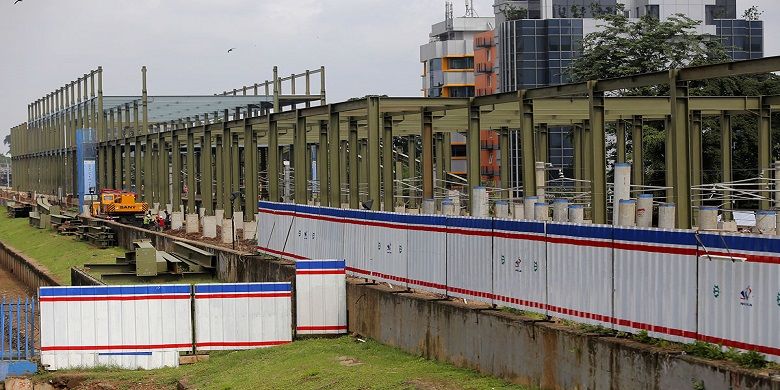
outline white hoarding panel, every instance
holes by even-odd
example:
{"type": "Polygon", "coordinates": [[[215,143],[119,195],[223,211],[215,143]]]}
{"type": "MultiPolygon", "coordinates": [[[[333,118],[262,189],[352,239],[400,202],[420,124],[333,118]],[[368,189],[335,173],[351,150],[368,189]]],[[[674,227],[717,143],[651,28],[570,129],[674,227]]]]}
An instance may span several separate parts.
{"type": "Polygon", "coordinates": [[[343,236],[342,240],[344,257],[346,262],[346,269],[349,274],[357,277],[370,278],[372,273],[368,267],[368,257],[366,253],[367,248],[366,241],[368,240],[369,228],[365,224],[365,216],[366,212],[357,210],[341,210],[340,215],[344,217],[343,236]]]}
{"type": "Polygon", "coordinates": [[[296,265],[296,334],[338,334],[347,332],[345,260],[297,260],[296,265]]]}
{"type": "Polygon", "coordinates": [[[545,225],[540,222],[519,221],[495,219],[493,235],[493,279],[496,304],[546,314],[547,299],[546,284],[547,265],[546,260],[545,225]]]}
{"type": "Polygon", "coordinates": [[[682,342],[690,342],[696,338],[696,262],[697,241],[693,232],[656,229],[626,228],[614,228],[614,257],[615,287],[614,291],[615,329],[631,332],[647,331],[649,336],[682,342]]]}
{"type": "Polygon", "coordinates": [[[167,366],[178,366],[178,351],[192,350],[190,285],[136,285],[129,286],[49,287],[41,287],[39,291],[41,315],[41,363],[49,370],[84,368],[109,365],[129,369],[149,369],[167,366]]]}
{"type": "Polygon", "coordinates": [[[398,214],[381,212],[369,212],[365,212],[365,229],[368,234],[365,244],[368,263],[366,267],[371,271],[372,279],[406,287],[407,283],[407,252],[408,245],[406,228],[401,221],[403,216],[398,214]]]}
{"type": "Polygon", "coordinates": [[[548,305],[550,315],[576,321],[611,327],[612,317],[612,226],[547,223],[548,305]]]}
{"type": "Polygon", "coordinates": [[[261,232],[258,232],[258,251],[264,253],[289,259],[296,259],[294,243],[293,227],[295,212],[295,205],[291,204],[267,202],[261,202],[258,213],[261,220],[261,232]],[[265,218],[269,222],[262,222],[265,218]]]}
{"type": "Polygon", "coordinates": [[[700,239],[703,246],[699,251],[699,312],[699,340],[728,347],[758,351],[774,361],[780,361],[780,333],[777,328],[780,318],[780,239],[768,236],[701,234],[700,239]]]}
{"type": "Polygon", "coordinates": [[[493,294],[491,281],[492,277],[492,220],[466,217],[447,217],[447,278],[448,294],[458,297],[492,303],[493,294]]]}
{"type": "Polygon", "coordinates": [[[221,350],[252,349],[288,343],[292,341],[291,304],[292,288],[290,283],[239,283],[235,284],[203,284],[194,286],[195,316],[195,329],[196,349],[201,350],[221,350]]]}
{"type": "Polygon", "coordinates": [[[416,215],[403,215],[403,222],[407,227],[407,246],[408,284],[410,288],[428,291],[439,294],[446,294],[447,271],[447,247],[446,218],[442,216],[416,215]]]}

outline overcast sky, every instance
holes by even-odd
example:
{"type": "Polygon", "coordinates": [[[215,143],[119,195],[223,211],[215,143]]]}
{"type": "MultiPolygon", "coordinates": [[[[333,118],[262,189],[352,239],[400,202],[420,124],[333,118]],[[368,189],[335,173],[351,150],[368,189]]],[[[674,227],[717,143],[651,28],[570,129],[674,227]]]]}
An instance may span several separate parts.
{"type": "MultiPolygon", "coordinates": [[[[393,96],[419,96],[421,67],[419,60],[419,45],[426,42],[431,24],[444,19],[444,0],[145,0],[26,0],[13,6],[13,0],[0,0],[0,141],[11,128],[27,120],[27,104],[101,64],[104,69],[104,91],[106,95],[140,95],[140,67],[145,64],[149,70],[149,93],[153,95],[188,94],[209,94],[268,79],[275,64],[283,76],[326,65],[328,100],[333,102],[370,94],[385,94],[393,96]],[[226,53],[231,46],[237,49],[232,53],[226,53]]],[[[755,4],[765,11],[763,20],[780,21],[780,5],[777,0],[738,0],[740,10],[755,4]]],[[[765,56],[780,54],[780,23],[767,22],[765,26],[765,56]]],[[[492,0],[474,0],[479,16],[492,16],[492,0]]],[[[455,16],[464,15],[463,1],[455,0],[455,16]]],[[[0,142],[0,152],[7,150],[0,142]]]]}

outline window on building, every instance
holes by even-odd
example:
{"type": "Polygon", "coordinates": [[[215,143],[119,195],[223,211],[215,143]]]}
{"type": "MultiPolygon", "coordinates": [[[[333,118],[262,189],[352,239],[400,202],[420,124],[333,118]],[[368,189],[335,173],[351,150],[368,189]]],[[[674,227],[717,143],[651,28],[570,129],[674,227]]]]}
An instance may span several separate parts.
{"type": "Polygon", "coordinates": [[[474,69],[474,61],[473,57],[464,57],[462,58],[449,58],[448,61],[449,69],[474,69]]]}
{"type": "Polygon", "coordinates": [[[646,5],[646,13],[652,17],[657,18],[655,19],[660,19],[660,6],[658,5],[646,5]]]}
{"type": "Polygon", "coordinates": [[[474,96],[474,86],[462,86],[460,87],[449,87],[449,97],[470,97],[474,96]]]}
{"type": "Polygon", "coordinates": [[[429,70],[432,71],[442,70],[442,59],[440,58],[437,58],[429,60],[429,70]]]}

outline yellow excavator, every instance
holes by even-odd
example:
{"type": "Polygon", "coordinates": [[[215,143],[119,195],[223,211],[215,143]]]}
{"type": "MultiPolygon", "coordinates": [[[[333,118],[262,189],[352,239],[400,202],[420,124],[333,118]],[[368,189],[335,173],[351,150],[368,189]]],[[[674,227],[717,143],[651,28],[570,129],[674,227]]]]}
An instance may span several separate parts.
{"type": "Polygon", "coordinates": [[[121,222],[135,225],[139,223],[141,218],[146,214],[149,209],[148,203],[136,201],[136,194],[132,192],[110,189],[101,189],[99,196],[99,201],[92,202],[91,209],[91,214],[95,217],[110,219],[115,219],[121,222]]]}

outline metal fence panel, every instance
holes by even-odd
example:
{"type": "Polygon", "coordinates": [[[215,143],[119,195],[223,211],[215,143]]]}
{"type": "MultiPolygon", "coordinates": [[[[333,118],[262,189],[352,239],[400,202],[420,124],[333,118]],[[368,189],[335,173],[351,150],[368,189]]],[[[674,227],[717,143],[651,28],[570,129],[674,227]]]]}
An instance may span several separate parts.
{"type": "Polygon", "coordinates": [[[367,228],[364,223],[365,215],[365,211],[351,210],[344,210],[343,245],[343,251],[348,273],[351,275],[358,277],[370,278],[371,272],[368,267],[367,255],[366,254],[368,235],[367,228]]]}
{"type": "Polygon", "coordinates": [[[764,354],[773,361],[780,362],[780,334],[777,327],[780,316],[780,238],[768,236],[701,234],[700,239],[701,244],[699,262],[699,306],[698,310],[699,338],[703,341],[746,350],[754,350],[764,354]]]}
{"type": "Polygon", "coordinates": [[[36,304],[35,299],[27,298],[19,298],[13,299],[4,297],[0,297],[0,361],[7,360],[16,360],[31,359],[35,354],[35,335],[36,313],[36,304]]]}
{"type": "Polygon", "coordinates": [[[489,303],[493,303],[492,276],[492,220],[466,217],[447,217],[447,277],[448,295],[469,299],[478,300],[489,303]]]}
{"type": "Polygon", "coordinates": [[[547,270],[545,234],[545,224],[540,222],[519,221],[494,219],[493,256],[493,286],[497,303],[504,306],[547,314],[547,290],[546,286],[547,270]]]}
{"type": "Polygon", "coordinates": [[[347,332],[345,260],[297,260],[296,265],[296,333],[301,334],[338,334],[347,332]]]}
{"type": "Polygon", "coordinates": [[[446,218],[441,216],[409,215],[405,217],[404,223],[409,227],[407,238],[407,263],[409,287],[439,294],[446,294],[447,288],[447,245],[446,218]]]}
{"type": "Polygon", "coordinates": [[[632,332],[644,330],[652,337],[681,342],[691,341],[696,338],[696,256],[697,246],[694,233],[689,231],[633,228],[614,228],[614,291],[615,329],[632,332]]]}
{"type": "Polygon", "coordinates": [[[403,217],[397,214],[382,212],[374,212],[370,211],[365,214],[366,231],[368,235],[366,242],[366,256],[369,263],[365,266],[371,271],[372,279],[406,287],[408,279],[407,264],[407,249],[408,245],[406,228],[401,222],[403,217]]]}
{"type": "Polygon", "coordinates": [[[548,307],[551,315],[571,320],[612,327],[612,226],[547,223],[548,307]]]}
{"type": "Polygon", "coordinates": [[[221,350],[252,349],[290,343],[292,339],[291,301],[292,291],[291,283],[239,283],[237,284],[202,284],[194,286],[195,316],[195,342],[197,350],[221,350]]]}
{"type": "Polygon", "coordinates": [[[92,367],[108,365],[132,369],[148,369],[166,366],[178,366],[178,352],[192,349],[190,285],[136,285],[132,286],[67,287],[41,287],[39,291],[41,316],[41,363],[49,370],[92,367]]]}
{"type": "Polygon", "coordinates": [[[295,215],[295,205],[290,204],[267,202],[260,202],[260,218],[266,217],[271,221],[260,227],[268,230],[258,234],[258,244],[258,250],[264,253],[289,259],[295,259],[294,255],[296,248],[294,247],[295,241],[293,238],[295,215]]]}

